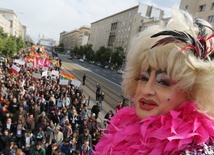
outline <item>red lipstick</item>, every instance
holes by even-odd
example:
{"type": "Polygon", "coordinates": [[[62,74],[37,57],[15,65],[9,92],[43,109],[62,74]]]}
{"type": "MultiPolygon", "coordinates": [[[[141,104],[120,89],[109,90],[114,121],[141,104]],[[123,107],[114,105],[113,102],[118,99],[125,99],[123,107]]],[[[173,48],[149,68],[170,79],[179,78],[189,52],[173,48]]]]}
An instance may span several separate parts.
{"type": "Polygon", "coordinates": [[[157,107],[159,105],[157,103],[152,100],[147,100],[143,98],[142,98],[140,99],[139,100],[139,107],[143,110],[150,111],[157,107]]]}

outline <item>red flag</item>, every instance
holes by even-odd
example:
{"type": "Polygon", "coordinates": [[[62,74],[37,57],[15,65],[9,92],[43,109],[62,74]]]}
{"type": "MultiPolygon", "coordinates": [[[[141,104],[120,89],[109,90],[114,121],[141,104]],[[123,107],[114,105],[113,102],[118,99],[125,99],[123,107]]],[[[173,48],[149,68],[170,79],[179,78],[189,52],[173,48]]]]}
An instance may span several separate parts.
{"type": "Polygon", "coordinates": [[[18,74],[20,70],[20,68],[13,64],[11,68],[10,67],[10,71],[16,74],[18,74]]]}

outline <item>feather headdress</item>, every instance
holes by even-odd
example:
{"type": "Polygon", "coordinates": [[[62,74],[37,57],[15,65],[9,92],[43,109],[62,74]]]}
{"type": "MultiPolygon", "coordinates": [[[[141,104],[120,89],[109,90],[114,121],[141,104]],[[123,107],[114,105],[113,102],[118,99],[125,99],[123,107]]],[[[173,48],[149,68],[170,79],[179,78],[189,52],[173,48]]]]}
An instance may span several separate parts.
{"type": "Polygon", "coordinates": [[[206,27],[212,30],[212,32],[214,32],[214,31],[212,28],[202,24],[199,20],[196,20],[195,24],[198,26],[199,32],[196,38],[195,38],[188,33],[175,30],[174,31],[172,30],[162,31],[151,36],[151,38],[157,37],[160,36],[168,36],[157,41],[151,48],[153,48],[160,45],[165,45],[171,43],[185,43],[188,44],[179,51],[182,52],[189,49],[189,50],[193,51],[193,53],[196,57],[201,59],[204,60],[213,59],[214,57],[214,35],[213,33],[209,36],[207,36],[205,27],[206,27]]]}

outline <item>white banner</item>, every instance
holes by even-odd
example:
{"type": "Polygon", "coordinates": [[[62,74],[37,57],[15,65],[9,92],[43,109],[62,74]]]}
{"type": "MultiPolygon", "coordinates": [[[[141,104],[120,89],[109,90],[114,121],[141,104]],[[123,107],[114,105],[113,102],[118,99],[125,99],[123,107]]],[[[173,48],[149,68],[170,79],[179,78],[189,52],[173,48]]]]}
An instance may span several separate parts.
{"type": "Polygon", "coordinates": [[[43,67],[42,70],[44,71],[48,70],[48,67],[43,67]]]}
{"type": "Polygon", "coordinates": [[[73,84],[75,86],[79,87],[81,84],[81,82],[77,80],[73,79],[75,80],[72,80],[71,84],[73,84]]]}
{"type": "Polygon", "coordinates": [[[47,70],[42,72],[42,78],[44,76],[48,76],[48,71],[47,70]]]}
{"type": "Polygon", "coordinates": [[[33,68],[33,63],[27,63],[26,66],[30,68],[33,68]]]}
{"type": "Polygon", "coordinates": [[[22,65],[26,64],[25,63],[25,61],[17,59],[15,59],[14,62],[15,63],[22,65]]]}
{"type": "Polygon", "coordinates": [[[60,79],[59,84],[60,85],[67,85],[68,84],[68,80],[64,79],[60,79]]]}
{"type": "Polygon", "coordinates": [[[34,71],[33,76],[34,78],[41,79],[42,77],[40,73],[35,73],[34,71]]]}
{"type": "Polygon", "coordinates": [[[59,76],[57,75],[59,75],[59,71],[53,70],[52,69],[51,75],[59,76]]]}

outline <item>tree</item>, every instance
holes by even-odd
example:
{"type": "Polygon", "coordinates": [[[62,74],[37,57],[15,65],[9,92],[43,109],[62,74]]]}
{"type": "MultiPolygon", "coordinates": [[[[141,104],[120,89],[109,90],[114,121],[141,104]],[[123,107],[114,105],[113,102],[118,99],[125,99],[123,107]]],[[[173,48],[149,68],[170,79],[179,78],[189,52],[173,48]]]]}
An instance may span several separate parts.
{"type": "Polygon", "coordinates": [[[103,64],[107,62],[109,62],[111,55],[112,52],[110,48],[107,48],[103,46],[101,46],[99,50],[95,53],[95,60],[98,61],[99,61],[103,64]]]}
{"type": "Polygon", "coordinates": [[[64,45],[65,44],[61,43],[56,47],[55,46],[55,51],[58,52],[62,53],[63,51],[64,53],[64,45]]]}
{"type": "Polygon", "coordinates": [[[15,44],[16,42],[16,52],[15,50],[16,53],[24,47],[24,43],[21,37],[17,37],[19,38],[16,38],[15,42],[16,40],[15,44]]]}
{"type": "Polygon", "coordinates": [[[11,37],[7,37],[5,41],[5,47],[3,51],[1,52],[5,55],[14,55],[16,52],[15,37],[13,36],[9,36],[11,37]]]}
{"type": "Polygon", "coordinates": [[[5,39],[9,36],[8,35],[7,33],[4,33],[4,31],[2,27],[0,27],[0,38],[5,39]]]}
{"type": "Polygon", "coordinates": [[[79,48],[76,46],[72,51],[72,52],[76,57],[78,54],[79,48]]]}
{"type": "Polygon", "coordinates": [[[112,55],[112,60],[111,58],[112,61],[111,62],[116,65],[117,63],[117,66],[122,66],[123,63],[125,59],[125,55],[124,50],[122,47],[117,47],[116,46],[115,51],[112,55]]]}

